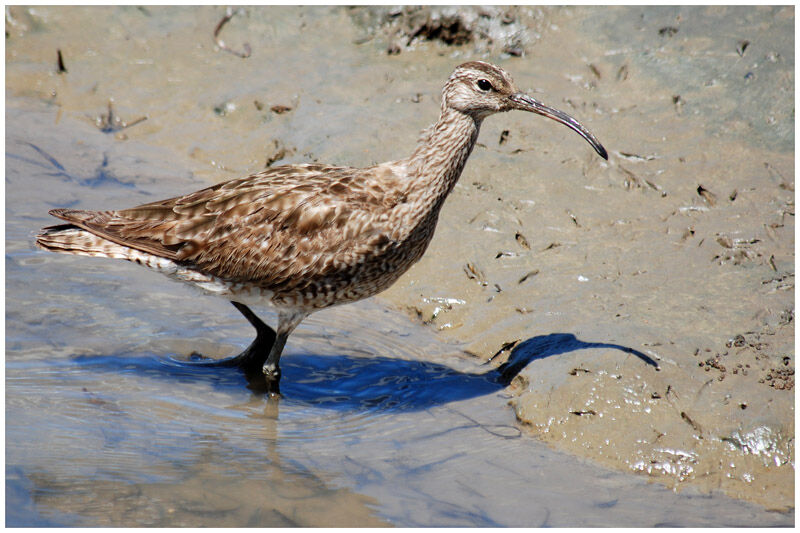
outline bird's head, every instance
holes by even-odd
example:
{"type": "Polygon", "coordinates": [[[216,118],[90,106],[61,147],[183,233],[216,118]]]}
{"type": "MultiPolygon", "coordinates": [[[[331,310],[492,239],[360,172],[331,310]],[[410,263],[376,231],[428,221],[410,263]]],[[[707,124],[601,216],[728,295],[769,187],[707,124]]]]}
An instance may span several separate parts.
{"type": "Polygon", "coordinates": [[[575,119],[562,111],[547,106],[526,94],[519,91],[510,75],[500,67],[480,61],[472,61],[458,66],[445,84],[442,101],[443,111],[449,108],[471,116],[479,121],[492,114],[516,109],[536,113],[552,119],[563,124],[577,132],[590,144],[601,157],[608,159],[607,152],[595,136],[591,133],[575,119]]]}

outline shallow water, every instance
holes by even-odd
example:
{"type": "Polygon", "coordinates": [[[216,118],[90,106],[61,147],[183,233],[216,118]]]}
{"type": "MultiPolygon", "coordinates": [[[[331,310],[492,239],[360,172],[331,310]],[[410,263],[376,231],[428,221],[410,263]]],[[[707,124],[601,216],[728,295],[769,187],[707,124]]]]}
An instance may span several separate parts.
{"type": "Polygon", "coordinates": [[[6,107],[6,525],[163,526],[395,525],[406,526],[762,525],[791,523],[792,517],[717,495],[676,494],[631,475],[617,473],[552,450],[520,431],[496,373],[402,316],[371,301],[322,312],[309,318],[290,339],[283,362],[282,399],[275,403],[252,391],[237,370],[196,368],[180,361],[195,349],[211,356],[231,355],[251,340],[251,328],[226,302],[198,295],[190,289],[124,262],[54,255],[33,248],[35,230],[51,222],[45,211],[54,206],[126,205],[201,186],[189,173],[169,168],[170,154],[132,141],[122,146],[90,125],[66,118],[57,121],[55,108],[17,99],[6,107]]]}

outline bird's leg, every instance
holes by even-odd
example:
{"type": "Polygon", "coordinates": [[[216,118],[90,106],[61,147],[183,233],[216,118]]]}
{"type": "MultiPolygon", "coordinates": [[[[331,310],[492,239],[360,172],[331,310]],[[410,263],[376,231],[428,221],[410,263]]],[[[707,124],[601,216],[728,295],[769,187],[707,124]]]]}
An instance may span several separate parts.
{"type": "Polygon", "coordinates": [[[238,302],[231,303],[246,317],[256,330],[256,338],[243,352],[236,356],[223,359],[208,359],[194,352],[189,363],[193,365],[209,367],[239,367],[248,374],[261,374],[262,367],[276,339],[276,332],[262,321],[246,306],[238,302]]]}
{"type": "Polygon", "coordinates": [[[190,363],[204,366],[225,367],[240,367],[247,377],[251,388],[260,392],[265,392],[274,397],[279,396],[279,383],[281,375],[279,365],[279,361],[287,340],[289,336],[299,324],[309,313],[279,311],[277,332],[262,321],[247,306],[235,301],[230,302],[242,313],[256,330],[256,338],[242,353],[236,356],[221,360],[212,360],[194,361],[190,363]]]}
{"type": "Polygon", "coordinates": [[[230,366],[238,366],[247,371],[253,371],[261,368],[276,343],[276,331],[266,324],[245,305],[235,301],[230,302],[240,311],[256,330],[257,334],[255,340],[240,354],[230,359],[230,366]]]}
{"type": "Polygon", "coordinates": [[[308,315],[305,313],[289,313],[279,312],[277,334],[262,369],[264,375],[267,382],[269,391],[276,393],[281,374],[280,375],[279,361],[286,342],[289,336],[297,326],[308,315]]]}

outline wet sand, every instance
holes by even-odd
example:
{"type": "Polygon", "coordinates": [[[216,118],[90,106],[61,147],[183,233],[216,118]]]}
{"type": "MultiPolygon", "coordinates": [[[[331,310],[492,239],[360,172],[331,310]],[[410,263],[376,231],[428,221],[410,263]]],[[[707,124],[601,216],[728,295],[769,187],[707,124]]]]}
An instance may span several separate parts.
{"type": "Polygon", "coordinates": [[[525,369],[510,403],[529,430],[555,447],[644,475],[678,489],[688,484],[725,492],[778,510],[794,507],[794,142],[793,9],[659,9],[571,9],[548,11],[546,28],[526,58],[504,62],[522,87],[583,120],[612,153],[609,163],[601,162],[571,131],[520,114],[490,118],[480,136],[485,148],[477,150],[441,217],[437,239],[423,260],[385,296],[482,358],[539,352],[539,359],[525,369]],[[620,349],[588,348],[583,343],[613,343],[642,351],[659,362],[660,371],[620,349]]]}
{"type": "MultiPolygon", "coordinates": [[[[376,302],[409,313],[477,363],[530,360],[506,393],[523,430],[559,450],[684,491],[717,491],[778,511],[793,509],[794,493],[794,60],[792,8],[532,9],[517,15],[531,30],[523,57],[482,56],[477,42],[456,46],[426,41],[387,56],[391,40],[381,31],[360,26],[350,9],[249,9],[231,19],[219,34],[236,51],[247,41],[253,52],[246,60],[216,47],[212,34],[221,17],[221,9],[105,8],[10,8],[6,15],[6,94],[7,110],[49,112],[55,124],[82,124],[76,138],[104,129],[103,140],[86,144],[49,142],[47,155],[56,161],[77,161],[68,174],[86,178],[48,191],[46,202],[13,212],[28,228],[47,223],[46,207],[125,207],[256,171],[268,164],[316,161],[362,166],[402,156],[412,149],[418,132],[436,118],[440,86],[455,64],[477,58],[498,62],[513,75],[521,88],[579,118],[610,149],[610,162],[602,162],[575,133],[543,119],[512,113],[488,119],[462,179],[444,207],[435,239],[423,260],[376,302]],[[93,175],[107,180],[88,196],[93,175]],[[297,40],[297,31],[309,31],[318,38],[297,40]],[[61,50],[65,72],[59,72],[56,50],[61,50]]],[[[7,227],[7,248],[37,265],[40,260],[27,240],[10,241],[7,227]]],[[[46,156],[17,146],[13,151],[58,172],[46,156]]],[[[110,302],[98,300],[92,315],[79,321],[100,320],[110,302]]],[[[99,352],[108,342],[99,329],[88,344],[99,352]]],[[[779,524],[793,519],[793,513],[772,515],[779,524]]],[[[370,515],[356,511],[343,524],[370,515]]],[[[47,333],[31,326],[33,338],[47,333]]]]}

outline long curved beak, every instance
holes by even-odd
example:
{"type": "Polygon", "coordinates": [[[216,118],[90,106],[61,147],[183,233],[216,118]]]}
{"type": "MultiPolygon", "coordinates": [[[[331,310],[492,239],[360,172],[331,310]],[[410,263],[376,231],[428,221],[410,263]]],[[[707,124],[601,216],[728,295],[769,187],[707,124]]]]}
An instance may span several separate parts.
{"type": "Polygon", "coordinates": [[[514,105],[514,108],[539,114],[552,119],[566,126],[575,131],[585,139],[595,150],[601,157],[607,160],[608,155],[605,149],[595,136],[575,119],[562,111],[547,106],[533,98],[523,93],[514,93],[509,98],[514,105]]]}

